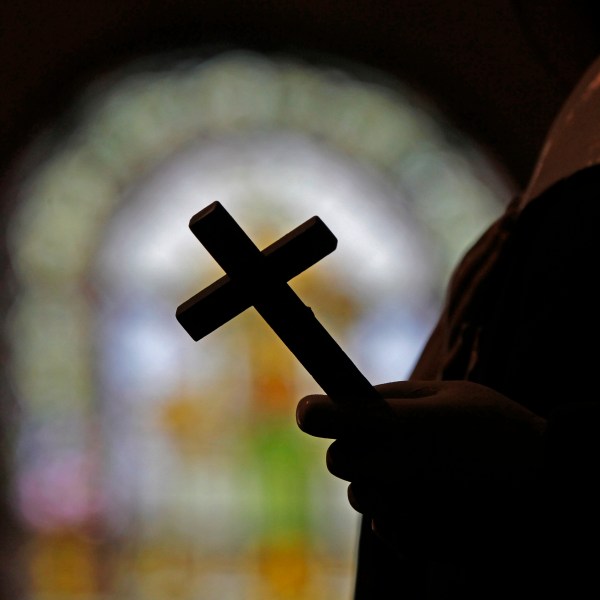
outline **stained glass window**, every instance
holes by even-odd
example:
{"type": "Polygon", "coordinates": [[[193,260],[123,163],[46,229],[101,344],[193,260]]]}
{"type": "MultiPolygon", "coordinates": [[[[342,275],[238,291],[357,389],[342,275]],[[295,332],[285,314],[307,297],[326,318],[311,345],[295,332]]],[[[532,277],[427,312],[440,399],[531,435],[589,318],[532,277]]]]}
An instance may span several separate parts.
{"type": "Polygon", "coordinates": [[[323,463],[327,443],[304,435],[295,427],[294,408],[301,395],[320,391],[278,339],[251,309],[195,345],[175,320],[175,307],[221,274],[186,227],[192,214],[218,199],[263,247],[314,215],[319,215],[339,239],[337,251],[290,283],[373,383],[406,378],[432,325],[450,269],[463,250],[501,209],[509,192],[476,148],[409,88],[335,67],[234,51],[214,57],[139,63],[91,87],[69,114],[69,126],[36,146],[37,165],[29,169],[10,228],[10,252],[19,284],[7,322],[11,338],[11,376],[23,410],[17,450],[15,506],[30,534],[28,549],[32,600],[203,599],[322,599],[351,597],[358,516],[347,504],[345,484],[328,475],[323,463]]]}

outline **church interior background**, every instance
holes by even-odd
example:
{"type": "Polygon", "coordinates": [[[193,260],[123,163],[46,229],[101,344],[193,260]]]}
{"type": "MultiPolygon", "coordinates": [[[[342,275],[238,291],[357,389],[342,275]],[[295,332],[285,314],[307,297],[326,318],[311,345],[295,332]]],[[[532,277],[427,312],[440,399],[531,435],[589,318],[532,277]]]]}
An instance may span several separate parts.
{"type": "Polygon", "coordinates": [[[0,2],[0,335],[0,600],[349,600],[352,595],[358,516],[347,504],[345,484],[325,472],[325,442],[300,433],[293,419],[298,398],[319,389],[252,309],[196,344],[175,321],[175,308],[220,274],[187,227],[191,215],[218,199],[262,247],[317,214],[339,239],[338,250],[290,282],[373,384],[406,377],[431,327],[452,265],[469,244],[528,180],[548,127],[566,95],[599,49],[581,2],[563,0],[491,1],[253,0],[78,0],[0,2]]]}
{"type": "Polygon", "coordinates": [[[175,307],[220,274],[186,226],[192,214],[219,199],[262,248],[314,215],[320,216],[338,238],[338,250],[291,283],[372,383],[404,379],[431,329],[452,264],[509,199],[509,189],[477,147],[423,97],[389,76],[350,63],[232,50],[220,53],[151,56],[98,78],[32,146],[22,169],[19,202],[9,221],[7,241],[15,278],[11,304],[4,321],[9,341],[9,376],[19,404],[19,429],[15,439],[12,504],[27,534],[25,561],[30,600],[323,599],[351,597],[358,516],[347,504],[345,485],[328,474],[324,464],[326,441],[309,438],[296,429],[293,407],[303,394],[320,391],[267,326],[250,310],[196,345],[174,319],[175,307]]]}

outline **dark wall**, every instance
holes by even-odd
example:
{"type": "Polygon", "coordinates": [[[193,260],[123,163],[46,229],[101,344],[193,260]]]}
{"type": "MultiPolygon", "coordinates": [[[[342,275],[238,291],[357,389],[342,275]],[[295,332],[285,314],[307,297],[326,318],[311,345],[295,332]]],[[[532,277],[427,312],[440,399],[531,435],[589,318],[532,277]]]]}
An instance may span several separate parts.
{"type": "Polygon", "coordinates": [[[554,0],[519,2],[507,0],[378,0],[162,0],[23,0],[0,3],[0,90],[0,168],[4,168],[41,126],[64,108],[77,90],[97,73],[147,52],[214,43],[234,43],[267,50],[305,50],[343,56],[383,69],[409,81],[426,91],[462,126],[491,151],[522,184],[526,178],[547,127],[571,84],[593,56],[584,20],[573,14],[572,2],[554,0]]]}

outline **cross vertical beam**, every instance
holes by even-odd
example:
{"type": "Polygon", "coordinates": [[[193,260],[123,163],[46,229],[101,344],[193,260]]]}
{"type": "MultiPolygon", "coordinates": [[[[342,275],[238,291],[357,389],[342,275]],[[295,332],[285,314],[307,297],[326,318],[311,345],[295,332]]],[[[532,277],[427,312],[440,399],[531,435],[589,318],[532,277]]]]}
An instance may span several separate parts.
{"type": "MultiPolygon", "coordinates": [[[[275,266],[278,260],[269,260],[269,253],[261,252],[243,230],[219,202],[214,202],[192,217],[189,225],[191,230],[226,273],[231,286],[231,294],[238,297],[238,307],[253,306],[331,399],[337,402],[352,405],[382,401],[379,394],[318,320],[311,309],[305,305],[287,283],[289,273],[299,272],[296,266],[287,267],[275,266]]],[[[211,300],[215,284],[178,307],[176,317],[194,339],[198,339],[222,324],[223,319],[220,315],[213,320],[209,314],[207,319],[204,310],[211,300]],[[204,320],[202,326],[195,328],[194,324],[200,319],[204,320]]],[[[321,221],[313,219],[305,224],[303,231],[312,231],[311,227],[324,227],[321,221]]],[[[285,251],[286,243],[284,238],[275,244],[276,250],[271,257],[285,251]]],[[[300,234],[293,238],[301,250],[300,234]]],[[[226,316],[230,319],[235,311],[229,311],[226,316]]],[[[317,250],[315,256],[328,252],[317,250]]],[[[325,227],[326,232],[335,240],[330,231],[325,227]]]]}

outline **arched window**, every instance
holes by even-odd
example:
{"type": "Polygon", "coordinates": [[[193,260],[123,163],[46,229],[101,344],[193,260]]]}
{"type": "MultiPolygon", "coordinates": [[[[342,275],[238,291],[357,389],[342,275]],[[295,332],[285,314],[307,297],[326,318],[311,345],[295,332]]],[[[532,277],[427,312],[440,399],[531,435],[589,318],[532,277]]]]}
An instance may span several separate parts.
{"type": "Polygon", "coordinates": [[[158,60],[133,65],[90,88],[51,139],[39,140],[10,227],[10,252],[18,285],[7,322],[11,339],[10,374],[23,411],[18,445],[15,504],[32,537],[29,552],[32,599],[93,600],[112,598],[325,599],[350,596],[358,518],[346,501],[345,485],[328,475],[324,466],[325,441],[305,437],[294,425],[294,406],[302,394],[321,391],[264,323],[250,310],[195,345],[175,320],[175,307],[220,275],[186,226],[192,214],[218,199],[263,247],[312,216],[319,215],[339,239],[338,250],[291,283],[373,383],[406,378],[433,323],[450,269],[462,252],[502,208],[509,193],[484,158],[430,106],[410,90],[361,70],[239,51],[202,58],[158,60]]]}

